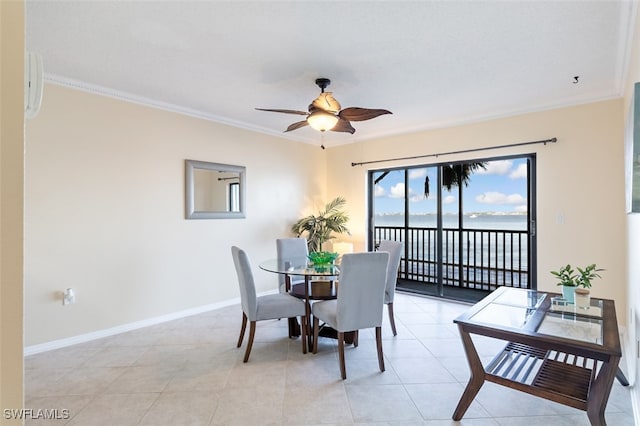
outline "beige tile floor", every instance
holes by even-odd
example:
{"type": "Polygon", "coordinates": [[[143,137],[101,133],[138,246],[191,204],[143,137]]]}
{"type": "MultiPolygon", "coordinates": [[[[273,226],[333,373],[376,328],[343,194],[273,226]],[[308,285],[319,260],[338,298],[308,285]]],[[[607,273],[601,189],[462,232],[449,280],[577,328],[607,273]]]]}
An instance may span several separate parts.
{"type": "MultiPolygon", "coordinates": [[[[528,425],[589,425],[586,413],[489,383],[485,384],[461,422],[452,421],[451,416],[468,378],[468,367],[453,319],[467,309],[467,305],[397,293],[395,305],[398,337],[391,334],[386,315],[383,331],[386,372],[379,373],[373,330],[361,331],[359,347],[346,347],[347,381],[340,380],[335,340],[323,338],[317,354],[302,354],[300,340],[287,339],[286,321],[265,321],[258,324],[254,346],[249,363],[242,363],[244,348],[235,348],[241,320],[240,306],[234,306],[66,348],[26,357],[26,408],[68,409],[71,417],[67,420],[32,420],[26,424],[113,425],[357,425],[528,425]]],[[[615,382],[606,412],[607,424],[619,426],[634,424],[628,389],[615,382]]],[[[481,356],[489,360],[500,346],[500,342],[478,338],[476,342],[481,356]]]]}

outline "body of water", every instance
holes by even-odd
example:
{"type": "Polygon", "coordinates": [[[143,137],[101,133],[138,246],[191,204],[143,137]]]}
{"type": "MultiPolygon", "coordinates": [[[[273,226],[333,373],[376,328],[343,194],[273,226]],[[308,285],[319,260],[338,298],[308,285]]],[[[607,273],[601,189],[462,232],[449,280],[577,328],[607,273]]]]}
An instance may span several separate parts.
{"type": "MultiPolygon", "coordinates": [[[[463,227],[471,229],[486,229],[517,230],[522,231],[527,229],[527,215],[514,215],[478,213],[463,215],[463,227]]],[[[375,226],[389,226],[400,227],[404,225],[405,216],[399,213],[397,214],[379,214],[374,216],[375,226]]],[[[426,227],[435,228],[437,224],[437,214],[417,214],[409,216],[409,227],[426,227]]],[[[458,228],[458,215],[443,215],[443,228],[458,228]]]]}

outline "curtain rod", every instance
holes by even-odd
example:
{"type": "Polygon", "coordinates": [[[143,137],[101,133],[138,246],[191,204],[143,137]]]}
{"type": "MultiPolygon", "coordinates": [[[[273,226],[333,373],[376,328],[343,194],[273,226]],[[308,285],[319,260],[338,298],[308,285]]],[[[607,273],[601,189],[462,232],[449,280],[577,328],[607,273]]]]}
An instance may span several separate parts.
{"type": "Polygon", "coordinates": [[[395,158],[379,160],[375,160],[362,162],[351,162],[352,167],[360,165],[385,162],[423,158],[465,153],[481,151],[494,149],[515,147],[527,145],[538,144],[557,143],[557,138],[553,137],[553,138],[544,140],[532,141],[487,147],[470,149],[440,153],[395,158]]]}

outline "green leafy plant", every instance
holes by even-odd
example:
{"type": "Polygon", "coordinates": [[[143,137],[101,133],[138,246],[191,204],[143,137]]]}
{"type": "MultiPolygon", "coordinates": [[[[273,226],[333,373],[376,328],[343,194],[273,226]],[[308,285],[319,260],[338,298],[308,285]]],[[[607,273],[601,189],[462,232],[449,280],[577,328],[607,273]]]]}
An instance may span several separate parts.
{"type": "Polygon", "coordinates": [[[579,287],[590,288],[592,285],[592,281],[596,278],[602,278],[598,273],[604,271],[604,269],[599,269],[595,264],[591,264],[583,268],[578,267],[574,270],[569,263],[568,265],[562,267],[557,271],[551,271],[551,274],[555,276],[559,281],[556,285],[560,286],[579,287]]]}
{"type": "Polygon", "coordinates": [[[309,252],[321,251],[324,243],[334,238],[333,233],[339,234],[344,233],[351,235],[346,225],[349,219],[348,214],[343,210],[346,200],[342,197],[337,197],[327,204],[324,210],[317,213],[317,215],[310,215],[299,220],[292,226],[291,230],[299,237],[305,234],[308,244],[309,252]]]}

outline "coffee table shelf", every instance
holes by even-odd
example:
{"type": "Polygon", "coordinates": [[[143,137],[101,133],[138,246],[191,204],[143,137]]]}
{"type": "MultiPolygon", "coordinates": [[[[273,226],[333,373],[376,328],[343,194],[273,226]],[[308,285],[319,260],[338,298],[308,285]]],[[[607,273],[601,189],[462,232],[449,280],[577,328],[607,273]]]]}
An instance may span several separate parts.
{"type": "Polygon", "coordinates": [[[546,351],[541,349],[517,343],[509,342],[506,346],[485,368],[486,380],[505,385],[532,394],[545,397],[579,409],[586,410],[586,405],[590,388],[599,364],[597,361],[551,350],[546,351]]]}

